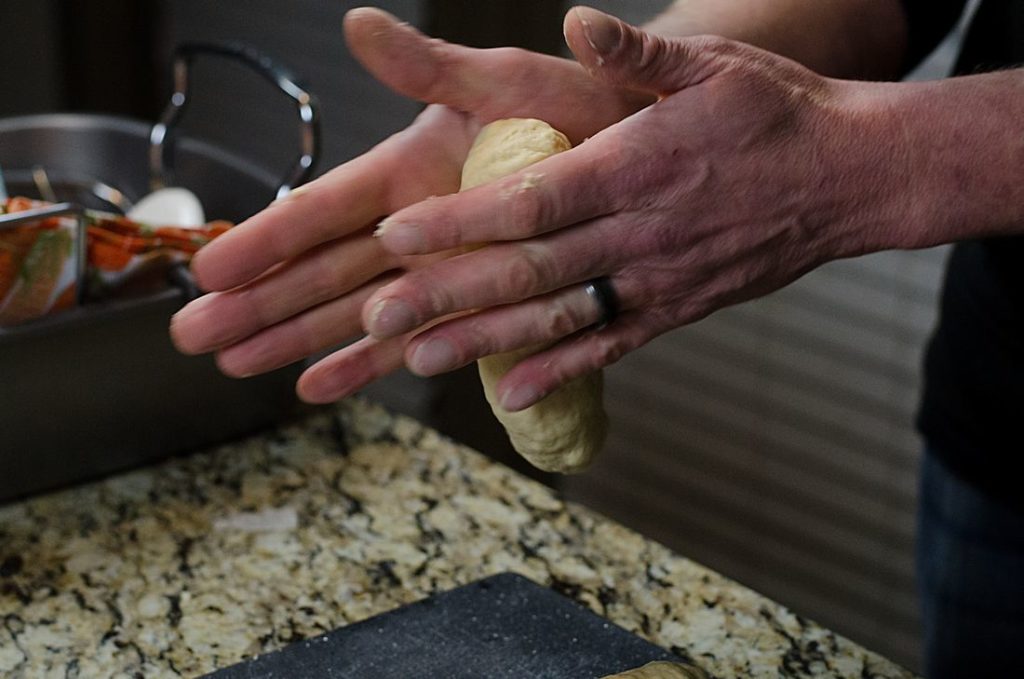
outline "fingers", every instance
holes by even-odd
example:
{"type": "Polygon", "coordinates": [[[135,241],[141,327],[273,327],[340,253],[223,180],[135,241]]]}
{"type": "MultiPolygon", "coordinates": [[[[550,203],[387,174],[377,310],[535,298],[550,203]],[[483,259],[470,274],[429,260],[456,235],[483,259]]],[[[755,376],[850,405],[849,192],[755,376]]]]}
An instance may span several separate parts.
{"type": "Polygon", "coordinates": [[[220,370],[229,377],[244,377],[267,372],[292,363],[363,334],[359,318],[359,309],[376,287],[388,280],[376,280],[349,294],[332,300],[253,334],[217,352],[217,363],[220,370]]]}
{"type": "Polygon", "coordinates": [[[658,334],[639,313],[627,312],[602,330],[584,333],[524,359],[514,367],[499,381],[496,392],[503,408],[511,412],[528,408],[571,380],[614,363],[627,353],[638,348],[658,334]]]}
{"type": "MultiPolygon", "coordinates": [[[[492,245],[407,273],[394,282],[377,290],[363,308],[364,327],[369,334],[381,338],[394,336],[421,326],[434,319],[458,312],[512,303],[540,295],[614,271],[617,261],[626,251],[609,245],[605,231],[588,222],[579,226],[527,241],[492,245]]],[[[620,290],[625,305],[629,291],[620,290]]]]}
{"type": "Polygon", "coordinates": [[[547,345],[595,324],[601,319],[602,311],[580,284],[550,294],[530,299],[518,304],[493,308],[440,324],[414,337],[407,346],[405,352],[406,364],[413,373],[428,376],[455,369],[482,357],[535,345],[547,345]]]}
{"type": "Polygon", "coordinates": [[[434,195],[457,191],[461,165],[477,127],[464,115],[440,105],[426,108],[410,127],[384,141],[365,154],[334,169],[316,180],[293,191],[286,197],[230,230],[200,250],[193,259],[192,270],[203,290],[225,290],[245,283],[266,271],[272,265],[298,255],[320,244],[352,233],[407,205],[434,195]]]}
{"type": "Polygon", "coordinates": [[[430,38],[385,12],[374,8],[358,8],[350,11],[345,17],[344,30],[350,51],[376,78],[403,95],[429,103],[441,103],[459,110],[471,112],[485,122],[508,117],[535,117],[549,122],[576,143],[650,103],[649,95],[611,89],[587,76],[577,62],[512,48],[490,49],[473,49],[430,38]],[[572,100],[575,105],[565,106],[566,100],[572,100]]]}
{"type": "Polygon", "coordinates": [[[484,50],[477,50],[429,38],[407,23],[380,9],[365,7],[351,10],[346,14],[343,25],[346,41],[352,54],[373,76],[399,93],[412,98],[431,103],[441,103],[466,111],[476,111],[486,104],[494,87],[494,74],[486,72],[483,61],[471,57],[485,54],[484,50]]]}
{"type": "Polygon", "coordinates": [[[200,250],[193,259],[192,270],[200,287],[206,290],[225,290],[249,281],[276,263],[295,256],[312,247],[355,231],[380,216],[385,208],[383,189],[389,165],[381,155],[371,152],[293,191],[289,195],[230,230],[200,250]]]}
{"type": "Polygon", "coordinates": [[[297,381],[296,391],[301,399],[309,403],[328,403],[347,397],[373,381],[388,374],[401,367],[404,347],[408,337],[400,337],[382,341],[366,337],[321,360],[306,370],[297,381]]]}
{"type": "Polygon", "coordinates": [[[700,83],[721,70],[727,62],[721,57],[734,51],[737,43],[713,36],[699,36],[691,38],[665,38],[647,33],[612,16],[588,7],[575,7],[567,13],[563,27],[567,43],[579,62],[596,78],[606,83],[661,95],[671,93],[700,83]]]}
{"type": "Polygon", "coordinates": [[[594,143],[581,146],[545,159],[499,180],[459,193],[416,204],[399,211],[381,223],[376,234],[390,251],[405,255],[435,252],[463,245],[515,240],[536,236],[610,212],[616,207],[616,191],[610,189],[605,170],[614,168],[608,146],[594,143]]]}
{"type": "MultiPolygon", "coordinates": [[[[284,263],[271,272],[237,288],[208,294],[187,305],[172,318],[171,335],[176,347],[185,354],[196,354],[211,351],[234,343],[297,314],[335,298],[342,298],[363,284],[398,265],[398,258],[386,252],[376,240],[366,235],[328,242],[297,258],[284,263]]],[[[358,307],[354,307],[352,321],[358,323],[358,307]]]]}

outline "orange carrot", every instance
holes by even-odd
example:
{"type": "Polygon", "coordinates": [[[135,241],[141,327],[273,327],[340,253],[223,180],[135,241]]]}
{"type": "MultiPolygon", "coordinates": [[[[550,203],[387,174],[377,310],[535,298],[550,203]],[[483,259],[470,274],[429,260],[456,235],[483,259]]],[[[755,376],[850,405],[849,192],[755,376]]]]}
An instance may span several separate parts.
{"type": "Polygon", "coordinates": [[[52,230],[40,233],[36,242],[26,257],[18,276],[17,283],[7,303],[0,311],[0,323],[5,324],[17,323],[41,316],[48,312],[50,299],[57,284],[66,261],[73,251],[72,235],[66,230],[52,230]]]}
{"type": "Polygon", "coordinates": [[[121,271],[129,265],[135,255],[129,251],[112,243],[96,240],[91,243],[88,254],[88,261],[89,265],[104,271],[121,271]]]}

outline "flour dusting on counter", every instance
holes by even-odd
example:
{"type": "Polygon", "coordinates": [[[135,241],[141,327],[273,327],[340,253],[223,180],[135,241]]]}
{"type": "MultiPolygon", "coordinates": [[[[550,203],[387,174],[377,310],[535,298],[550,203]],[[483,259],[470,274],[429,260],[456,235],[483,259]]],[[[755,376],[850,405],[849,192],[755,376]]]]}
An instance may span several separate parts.
{"type": "Polygon", "coordinates": [[[293,530],[298,527],[298,515],[295,509],[290,507],[281,508],[267,508],[254,512],[245,512],[237,513],[224,517],[214,519],[213,524],[214,530],[234,530],[244,532],[265,532],[293,530]]]}

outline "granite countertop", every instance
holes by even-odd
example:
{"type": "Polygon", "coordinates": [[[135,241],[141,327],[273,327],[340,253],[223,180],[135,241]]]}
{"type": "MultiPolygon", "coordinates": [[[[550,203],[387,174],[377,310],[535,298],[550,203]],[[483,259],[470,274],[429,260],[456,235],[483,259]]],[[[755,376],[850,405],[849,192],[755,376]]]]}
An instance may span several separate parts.
{"type": "Polygon", "coordinates": [[[551,491],[403,417],[393,416],[376,406],[354,398],[257,437],[76,488],[0,507],[0,675],[7,677],[186,677],[201,674],[498,572],[514,571],[568,594],[618,624],[693,661],[719,677],[805,676],[910,677],[911,673],[759,595],[583,507],[562,501],[551,491]]]}

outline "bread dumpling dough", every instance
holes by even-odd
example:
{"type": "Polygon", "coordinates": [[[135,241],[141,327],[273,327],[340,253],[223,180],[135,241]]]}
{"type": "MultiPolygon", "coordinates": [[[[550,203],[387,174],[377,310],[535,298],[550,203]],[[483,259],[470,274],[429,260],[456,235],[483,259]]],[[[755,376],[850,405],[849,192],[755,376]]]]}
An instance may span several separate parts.
{"type": "MultiPolygon", "coordinates": [[[[533,465],[545,471],[569,473],[583,470],[603,446],[608,426],[602,399],[602,372],[596,371],[569,382],[531,407],[519,412],[507,412],[500,405],[495,389],[500,378],[519,361],[551,345],[540,345],[512,352],[485,357],[477,362],[486,397],[495,415],[505,428],[515,449],[533,465]]],[[[503,119],[485,126],[476,138],[463,167],[461,191],[510,174],[571,147],[567,137],[543,121],[532,119],[503,119]]],[[[524,189],[543,181],[542,177],[525,177],[522,184],[524,189]]]]}
{"type": "Polygon", "coordinates": [[[495,121],[483,127],[476,137],[463,166],[460,191],[504,177],[546,158],[571,148],[571,144],[565,135],[541,120],[521,118],[509,118],[495,121]]]}
{"type": "Polygon", "coordinates": [[[508,412],[501,407],[495,389],[500,378],[521,360],[546,348],[543,345],[486,357],[477,362],[486,397],[495,415],[505,428],[515,450],[537,468],[548,472],[573,473],[584,470],[603,446],[607,430],[607,422],[602,401],[603,381],[601,371],[596,371],[571,381],[532,406],[522,411],[508,412]]]}
{"type": "Polygon", "coordinates": [[[602,679],[707,679],[708,675],[698,667],[664,661],[656,661],[626,672],[607,676],[602,679]]]}

